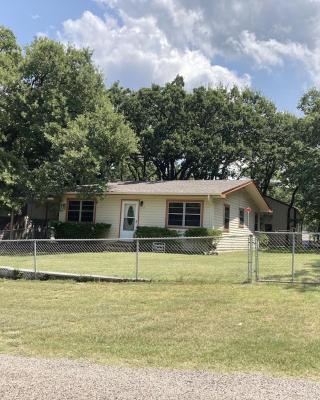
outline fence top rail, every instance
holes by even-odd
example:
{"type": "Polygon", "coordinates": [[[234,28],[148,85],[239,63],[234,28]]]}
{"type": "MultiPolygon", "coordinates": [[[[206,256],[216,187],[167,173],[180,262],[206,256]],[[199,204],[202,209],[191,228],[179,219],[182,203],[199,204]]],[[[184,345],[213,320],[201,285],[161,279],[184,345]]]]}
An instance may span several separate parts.
{"type": "Polygon", "coordinates": [[[261,234],[272,235],[320,235],[320,232],[305,232],[298,231],[300,232],[294,231],[279,231],[275,232],[261,231],[255,231],[254,234],[257,235],[261,234]]]}
{"type": "MultiPolygon", "coordinates": [[[[179,236],[181,237],[170,237],[138,238],[104,238],[90,239],[92,238],[84,239],[79,238],[71,239],[57,239],[53,238],[45,239],[6,239],[0,240],[0,243],[17,242],[53,242],[95,242],[99,241],[104,242],[124,242],[147,241],[180,241],[212,239],[212,240],[221,239],[221,236],[215,237],[217,236],[203,236],[189,237],[185,237],[179,236]]],[[[230,239],[248,239],[251,235],[247,234],[245,235],[230,235],[224,237],[230,239]]]]}

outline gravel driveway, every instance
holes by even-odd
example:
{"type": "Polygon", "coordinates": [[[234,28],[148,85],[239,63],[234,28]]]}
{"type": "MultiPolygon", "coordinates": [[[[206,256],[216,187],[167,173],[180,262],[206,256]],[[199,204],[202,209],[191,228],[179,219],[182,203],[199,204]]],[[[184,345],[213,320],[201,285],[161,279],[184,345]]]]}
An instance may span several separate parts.
{"type": "Polygon", "coordinates": [[[73,400],[92,399],[97,400],[106,399],[110,400],[131,399],[154,400],[186,399],[257,400],[307,399],[311,400],[320,398],[320,384],[308,381],[300,380],[270,378],[259,374],[220,374],[201,372],[187,372],[150,369],[124,368],[105,366],[82,362],[75,362],[67,360],[52,360],[16,357],[0,356],[0,400],[21,400],[73,400]]]}

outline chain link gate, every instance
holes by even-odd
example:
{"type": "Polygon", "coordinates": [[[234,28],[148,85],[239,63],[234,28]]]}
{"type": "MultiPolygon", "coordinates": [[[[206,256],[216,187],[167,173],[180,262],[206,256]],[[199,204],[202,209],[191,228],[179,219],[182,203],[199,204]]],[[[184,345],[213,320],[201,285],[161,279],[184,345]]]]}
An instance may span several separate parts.
{"type": "Polygon", "coordinates": [[[320,233],[298,232],[256,232],[252,239],[252,246],[249,238],[248,253],[248,281],[254,280],[258,282],[309,283],[320,283],[320,233]]]}

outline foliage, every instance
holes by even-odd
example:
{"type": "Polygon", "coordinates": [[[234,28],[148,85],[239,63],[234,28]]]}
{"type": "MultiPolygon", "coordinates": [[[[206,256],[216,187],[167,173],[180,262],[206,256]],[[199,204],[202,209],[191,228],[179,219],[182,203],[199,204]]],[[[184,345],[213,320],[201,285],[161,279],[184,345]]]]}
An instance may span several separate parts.
{"type": "Polygon", "coordinates": [[[268,249],[269,243],[269,235],[265,234],[259,234],[258,238],[259,240],[259,244],[260,248],[264,249],[268,249]]]}
{"type": "Polygon", "coordinates": [[[78,223],[62,222],[58,222],[53,224],[56,239],[92,239],[105,238],[107,233],[111,226],[110,224],[98,223],[78,223]]]}
{"type": "Polygon", "coordinates": [[[208,238],[189,240],[187,242],[193,254],[210,254],[214,253],[220,240],[222,236],[222,231],[215,229],[211,229],[203,227],[198,227],[196,228],[191,228],[185,231],[184,236],[187,237],[206,237],[208,238]]]}
{"type": "Polygon", "coordinates": [[[178,237],[180,236],[176,230],[165,228],[153,226],[138,226],[136,230],[135,236],[139,238],[159,238],[174,237],[178,237]]]}
{"type": "Polygon", "coordinates": [[[207,236],[212,237],[219,238],[222,236],[222,232],[220,230],[216,229],[211,229],[203,227],[198,227],[196,228],[191,228],[186,230],[184,236],[189,237],[205,237],[207,236]]]}
{"type": "MultiPolygon", "coordinates": [[[[181,75],[168,83],[135,90],[124,88],[116,83],[106,90],[102,76],[92,62],[92,52],[87,49],[78,49],[44,38],[36,39],[22,52],[13,33],[5,27],[0,27],[0,204],[18,211],[30,199],[42,202],[49,196],[59,196],[66,191],[78,191],[88,194],[101,194],[110,180],[132,180],[221,179],[247,177],[254,179],[263,194],[270,194],[289,203],[289,211],[294,205],[300,209],[306,225],[311,229],[320,230],[319,166],[320,162],[320,91],[314,88],[304,94],[298,106],[305,116],[299,118],[288,113],[279,112],[273,103],[260,93],[248,88],[242,90],[220,86],[213,88],[199,87],[187,92],[181,75]]],[[[288,211],[287,228],[290,229],[290,216],[288,211]]]]}
{"type": "MultiPolygon", "coordinates": [[[[213,179],[239,178],[243,176],[253,178],[263,194],[270,194],[289,203],[289,209],[296,205],[301,209],[304,220],[310,225],[319,227],[319,197],[316,193],[319,186],[319,176],[320,110],[320,94],[315,88],[304,95],[299,106],[305,114],[305,118],[300,118],[288,113],[279,112],[272,102],[259,93],[248,88],[241,91],[235,87],[230,89],[222,87],[212,88],[199,87],[190,92],[185,91],[182,77],[178,76],[175,80],[163,86],[155,85],[135,91],[123,88],[117,82],[108,91],[111,100],[118,111],[122,112],[125,118],[139,138],[139,152],[131,157],[126,169],[126,178],[138,180],[213,179]]],[[[291,228],[290,216],[288,211],[287,229],[291,228]]]]}
{"type": "Polygon", "coordinates": [[[115,113],[108,99],[101,74],[93,65],[91,52],[87,49],[77,49],[45,38],[35,39],[22,55],[11,32],[3,28],[0,31],[0,142],[0,190],[0,200],[2,204],[19,209],[28,200],[44,200],[50,195],[60,195],[67,190],[89,191],[91,193],[99,193],[103,191],[108,180],[113,177],[114,172],[136,148],[136,138],[122,117],[115,113]],[[11,79],[5,79],[1,65],[12,65],[11,79]]]}
{"type": "Polygon", "coordinates": [[[117,110],[122,112],[128,122],[139,138],[139,155],[131,159],[130,169],[133,178],[138,180],[157,179],[169,180],[180,179],[223,179],[245,175],[256,179],[263,192],[267,192],[271,179],[275,176],[283,161],[285,152],[292,137],[294,117],[277,112],[275,105],[259,93],[248,89],[241,91],[235,87],[230,90],[221,86],[216,88],[197,87],[190,93],[185,90],[183,78],[178,76],[174,81],[163,86],[154,85],[150,88],[144,88],[134,91],[120,87],[118,83],[114,84],[109,91],[110,98],[117,110]]]}

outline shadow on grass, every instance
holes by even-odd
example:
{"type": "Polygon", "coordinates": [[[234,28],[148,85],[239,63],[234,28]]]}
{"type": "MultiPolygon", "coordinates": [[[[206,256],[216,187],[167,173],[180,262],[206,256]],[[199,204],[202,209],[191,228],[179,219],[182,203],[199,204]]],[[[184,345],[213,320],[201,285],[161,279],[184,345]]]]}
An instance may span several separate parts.
{"type": "Polygon", "coordinates": [[[294,271],[294,281],[290,282],[292,279],[292,274],[274,274],[260,277],[260,281],[263,282],[264,281],[272,283],[279,283],[283,285],[282,287],[287,290],[296,290],[300,292],[316,291],[320,291],[320,253],[319,256],[319,260],[315,260],[314,262],[304,263],[305,268],[294,271]]]}

